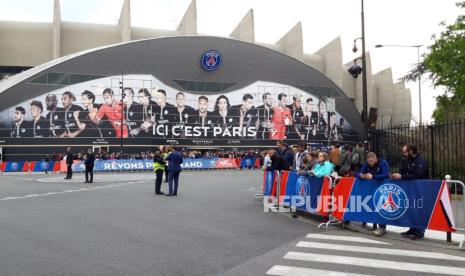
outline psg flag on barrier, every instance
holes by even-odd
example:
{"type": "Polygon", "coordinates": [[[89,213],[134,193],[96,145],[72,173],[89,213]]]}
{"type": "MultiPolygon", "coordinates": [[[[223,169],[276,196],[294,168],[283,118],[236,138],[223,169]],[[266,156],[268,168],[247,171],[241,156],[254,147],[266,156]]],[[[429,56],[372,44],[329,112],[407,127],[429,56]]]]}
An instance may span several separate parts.
{"type": "Polygon", "coordinates": [[[401,180],[397,181],[391,180],[386,180],[382,182],[374,180],[364,180],[353,178],[342,178],[334,190],[333,196],[336,200],[334,206],[337,209],[332,213],[336,218],[346,221],[353,221],[368,222],[406,227],[444,231],[451,232],[455,231],[455,224],[450,201],[450,195],[446,181],[436,180],[415,180],[409,181],[401,180]]]}
{"type": "Polygon", "coordinates": [[[330,196],[330,181],[328,177],[302,176],[299,175],[295,172],[290,172],[287,178],[286,190],[284,204],[312,213],[323,215],[327,215],[328,206],[326,204],[330,196]]]}

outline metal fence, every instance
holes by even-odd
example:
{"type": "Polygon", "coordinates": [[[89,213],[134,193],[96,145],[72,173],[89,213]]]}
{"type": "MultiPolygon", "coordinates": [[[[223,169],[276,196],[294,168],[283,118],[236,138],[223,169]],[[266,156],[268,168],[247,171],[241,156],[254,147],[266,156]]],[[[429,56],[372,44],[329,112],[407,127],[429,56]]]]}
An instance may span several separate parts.
{"type": "Polygon", "coordinates": [[[452,179],[465,181],[465,120],[458,120],[451,122],[416,126],[404,125],[396,125],[370,131],[371,150],[377,153],[384,159],[389,161],[392,170],[396,170],[399,166],[402,157],[401,146],[406,143],[416,144],[421,154],[428,160],[430,177],[437,179],[444,179],[445,175],[451,175],[452,179]]]}

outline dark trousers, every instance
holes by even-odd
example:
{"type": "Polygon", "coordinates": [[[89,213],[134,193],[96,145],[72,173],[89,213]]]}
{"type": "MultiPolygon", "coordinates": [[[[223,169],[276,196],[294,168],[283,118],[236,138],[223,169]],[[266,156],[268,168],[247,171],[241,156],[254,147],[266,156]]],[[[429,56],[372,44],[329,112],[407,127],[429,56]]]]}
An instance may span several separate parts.
{"type": "Polygon", "coordinates": [[[86,182],[92,183],[93,181],[93,170],[94,166],[86,166],[85,174],[85,178],[86,182]],[[89,177],[90,175],[90,179],[89,177]]]}
{"type": "Polygon", "coordinates": [[[165,164],[165,182],[168,182],[169,176],[168,168],[165,164]]]}
{"type": "Polygon", "coordinates": [[[179,178],[180,174],[179,170],[178,172],[176,172],[170,171],[168,175],[169,177],[168,176],[169,193],[175,194],[175,195],[177,194],[179,178]],[[173,185],[173,181],[174,183],[174,188],[173,185]]]}
{"type": "Polygon", "coordinates": [[[67,164],[67,174],[66,178],[69,179],[73,178],[72,177],[73,172],[72,170],[72,166],[71,164],[67,164]]]}
{"type": "Polygon", "coordinates": [[[156,173],[155,186],[155,194],[159,194],[161,192],[161,188],[163,176],[163,171],[164,170],[160,169],[155,172],[156,173]]]}

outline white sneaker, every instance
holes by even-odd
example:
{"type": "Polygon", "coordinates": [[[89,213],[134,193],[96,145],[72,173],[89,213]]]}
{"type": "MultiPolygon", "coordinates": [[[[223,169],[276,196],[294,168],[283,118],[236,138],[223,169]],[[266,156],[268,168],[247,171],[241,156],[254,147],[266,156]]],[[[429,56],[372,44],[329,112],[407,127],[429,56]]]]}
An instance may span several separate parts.
{"type": "Polygon", "coordinates": [[[383,236],[385,234],[386,230],[380,227],[377,228],[377,229],[372,232],[377,236],[383,236]]]}

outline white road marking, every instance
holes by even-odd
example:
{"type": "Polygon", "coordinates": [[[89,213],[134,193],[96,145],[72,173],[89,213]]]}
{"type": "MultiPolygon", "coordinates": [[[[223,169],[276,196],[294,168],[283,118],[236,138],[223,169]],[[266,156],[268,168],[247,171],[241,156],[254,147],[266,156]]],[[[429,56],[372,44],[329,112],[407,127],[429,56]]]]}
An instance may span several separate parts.
{"type": "Polygon", "coordinates": [[[306,238],[315,239],[331,240],[338,241],[342,241],[355,242],[364,243],[379,244],[390,245],[390,243],[383,242],[369,239],[360,237],[346,236],[329,235],[319,234],[310,234],[306,235],[306,238]]]}
{"type": "Polygon", "coordinates": [[[465,275],[465,268],[449,266],[432,265],[426,264],[391,261],[375,259],[353,257],[333,255],[316,254],[300,252],[290,251],[283,258],[287,259],[311,262],[318,262],[320,263],[357,266],[384,269],[430,273],[454,275],[465,275]]]}
{"type": "Polygon", "coordinates": [[[434,252],[422,251],[409,250],[395,249],[382,248],[361,246],[345,245],[331,244],[329,247],[327,243],[310,242],[306,242],[302,241],[296,244],[297,247],[311,248],[322,249],[327,249],[341,251],[345,251],[365,253],[375,254],[394,255],[409,257],[429,258],[434,259],[454,260],[459,261],[465,261],[465,257],[461,257],[453,255],[446,254],[434,252]]]}
{"type": "Polygon", "coordinates": [[[366,274],[358,274],[342,272],[323,270],[307,268],[288,266],[275,265],[265,273],[269,275],[292,276],[313,276],[311,275],[320,276],[369,276],[366,274]]]}
{"type": "Polygon", "coordinates": [[[133,182],[128,182],[124,183],[107,185],[103,186],[99,186],[86,188],[77,189],[69,190],[54,192],[50,192],[42,194],[31,194],[23,196],[17,196],[1,198],[0,201],[5,201],[21,199],[40,197],[70,193],[86,191],[90,191],[97,190],[112,188],[139,183],[147,182],[145,181],[131,181],[133,182]]]}

